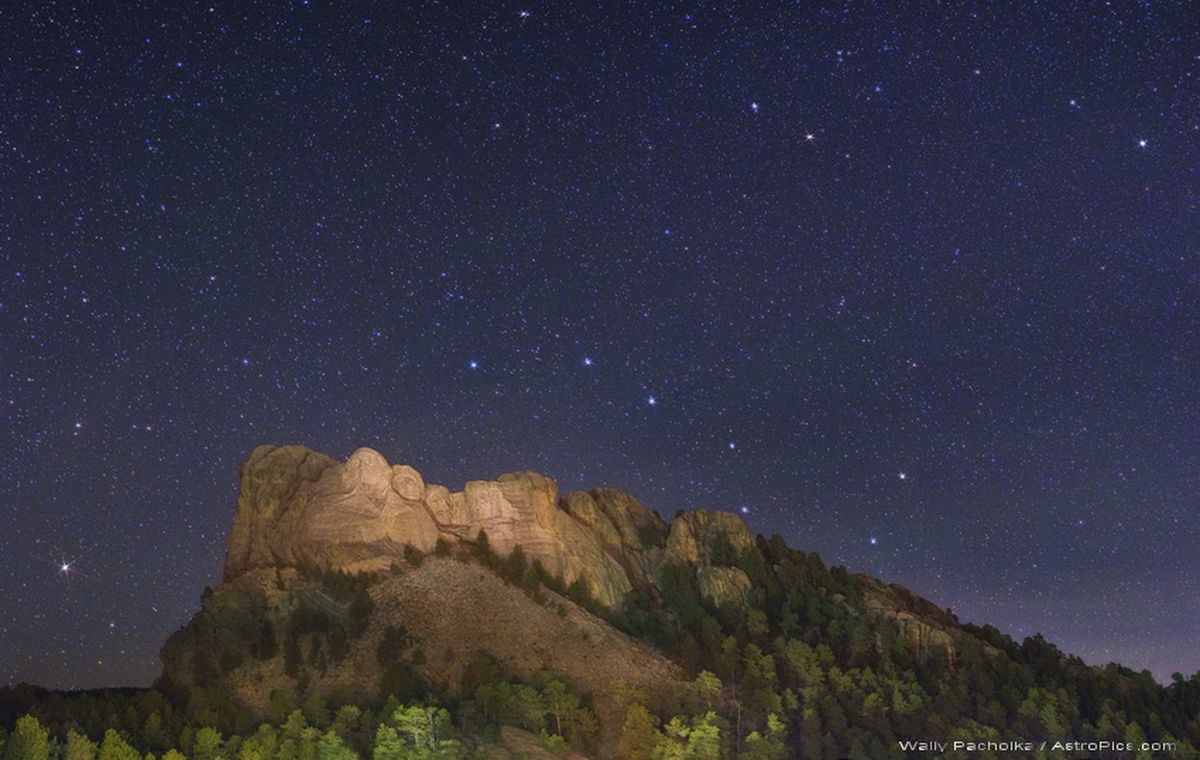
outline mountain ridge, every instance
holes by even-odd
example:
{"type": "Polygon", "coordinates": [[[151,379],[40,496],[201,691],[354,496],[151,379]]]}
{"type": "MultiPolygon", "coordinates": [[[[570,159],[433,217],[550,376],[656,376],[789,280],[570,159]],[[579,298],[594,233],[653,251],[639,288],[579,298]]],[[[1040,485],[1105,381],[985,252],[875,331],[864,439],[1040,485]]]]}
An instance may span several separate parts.
{"type": "Polygon", "coordinates": [[[738,514],[684,509],[667,521],[629,494],[607,487],[561,494],[554,479],[527,470],[468,482],[458,492],[426,481],[418,471],[364,447],[342,462],[301,446],[260,446],[244,462],[221,582],[203,593],[199,611],[161,648],[162,676],[147,692],[60,695],[19,688],[0,691],[0,719],[27,711],[62,736],[74,725],[99,730],[119,723],[140,748],[195,747],[201,727],[227,733],[226,753],[251,744],[260,758],[295,760],[320,746],[387,759],[413,757],[551,757],[573,752],[596,758],[904,758],[900,739],[996,740],[1006,737],[1144,742],[1176,746],[1180,757],[1193,757],[1200,738],[1200,675],[1162,686],[1148,672],[1088,665],[1035,635],[1019,644],[991,626],[973,626],[903,586],[824,564],[818,555],[791,548],[780,536],[754,536],[738,514]],[[436,743],[394,754],[397,731],[414,720],[438,724],[436,743]]]}
{"type": "MultiPolygon", "coordinates": [[[[530,561],[536,561],[566,585],[583,581],[594,598],[608,608],[616,607],[630,591],[651,589],[664,562],[679,562],[695,567],[699,593],[719,605],[726,601],[745,602],[753,584],[745,571],[727,560],[753,547],[756,538],[739,515],[721,510],[680,510],[669,523],[630,494],[605,486],[560,495],[555,480],[530,470],[505,473],[492,480],[469,480],[460,492],[429,483],[410,465],[389,463],[378,451],[362,446],[341,462],[304,446],[257,446],[242,467],[235,520],[229,538],[223,577],[225,581],[252,567],[306,564],[350,572],[387,570],[407,546],[429,553],[439,540],[472,543],[482,531],[494,552],[507,557],[518,544],[530,561]]],[[[876,582],[872,608],[876,613],[897,619],[918,640],[953,655],[953,644],[945,629],[957,623],[950,613],[900,585],[876,582]]]]}
{"type": "MultiPolygon", "coordinates": [[[[241,467],[239,492],[221,583],[205,595],[202,610],[163,646],[161,688],[180,697],[216,683],[237,705],[264,715],[281,693],[310,693],[337,702],[353,691],[376,698],[406,679],[446,698],[461,699],[470,689],[470,673],[483,661],[518,680],[531,681],[550,671],[587,699],[604,735],[618,735],[626,707],[611,695],[613,683],[645,694],[644,700],[666,715],[681,710],[696,698],[687,663],[629,632],[635,618],[655,615],[686,587],[695,591],[694,615],[704,606],[735,618],[762,604],[761,567],[741,566],[761,542],[738,515],[726,511],[681,510],[669,522],[630,495],[609,487],[560,494],[554,480],[533,471],[506,473],[493,480],[470,480],[458,491],[428,482],[411,466],[389,463],[373,449],[360,448],[342,462],[301,446],[259,446],[241,467]],[[406,642],[398,659],[387,662],[378,654],[398,629],[406,642]],[[265,630],[285,642],[281,651],[262,642],[265,630]]],[[[956,635],[950,614],[904,589],[869,579],[866,614],[892,621],[914,656],[954,665],[956,635]]],[[[752,625],[767,626],[766,617],[758,613],[752,625]]]]}

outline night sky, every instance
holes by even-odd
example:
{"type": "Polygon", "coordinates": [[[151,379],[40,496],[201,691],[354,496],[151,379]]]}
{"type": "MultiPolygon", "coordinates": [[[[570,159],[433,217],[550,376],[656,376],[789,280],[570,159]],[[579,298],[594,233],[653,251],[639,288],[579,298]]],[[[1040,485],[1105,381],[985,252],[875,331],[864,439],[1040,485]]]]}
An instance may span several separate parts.
{"type": "Polygon", "coordinates": [[[632,492],[667,517],[682,508],[740,509],[754,530],[913,589],[970,620],[1022,637],[1037,631],[1094,664],[1116,660],[1163,677],[1200,670],[1200,25],[1190,3],[700,4],[428,3],[409,8],[312,3],[4,3],[0,19],[0,680],[68,687],[150,683],[162,640],[196,611],[203,588],[218,582],[241,462],[258,443],[300,443],[340,458],[366,444],[450,487],[520,468],[546,472],[565,490],[607,484],[632,492]]]}

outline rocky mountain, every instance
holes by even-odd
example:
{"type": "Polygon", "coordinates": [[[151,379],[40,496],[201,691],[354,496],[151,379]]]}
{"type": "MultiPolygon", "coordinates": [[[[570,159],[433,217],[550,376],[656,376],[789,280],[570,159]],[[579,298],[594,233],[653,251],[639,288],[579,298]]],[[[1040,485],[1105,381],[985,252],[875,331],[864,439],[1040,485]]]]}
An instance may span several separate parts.
{"type": "Polygon", "coordinates": [[[263,446],[244,463],[222,579],[203,594],[201,608],[162,648],[163,674],[152,690],[64,695],[23,687],[0,689],[0,758],[55,758],[55,740],[73,757],[89,757],[88,742],[103,737],[100,757],[136,757],[177,748],[190,757],[249,760],[562,757],[627,758],[903,758],[903,741],[1079,740],[1084,748],[1062,757],[1101,756],[1117,743],[1194,758],[1200,739],[1200,675],[1161,686],[1149,673],[1087,665],[1036,635],[1018,643],[993,628],[972,626],[904,587],[834,567],[776,537],[753,536],[738,515],[719,511],[683,511],[667,521],[632,496],[610,488],[560,494],[553,479],[529,471],[469,482],[459,491],[426,482],[417,471],[362,448],[343,463],[300,446],[263,446]]]}
{"type": "Polygon", "coordinates": [[[669,524],[630,495],[606,487],[560,495],[554,480],[534,472],[508,473],[495,480],[468,481],[461,492],[425,482],[419,472],[404,464],[391,465],[376,451],[362,447],[343,464],[300,446],[256,448],[243,468],[236,516],[229,540],[223,580],[230,581],[251,569],[312,565],[350,572],[388,570],[408,545],[421,552],[431,552],[439,538],[451,543],[472,542],[484,531],[493,550],[504,557],[520,545],[525,555],[568,584],[581,579],[598,602],[613,607],[634,587],[649,588],[663,562],[680,561],[705,570],[698,575],[703,591],[722,601],[727,595],[744,596],[750,585],[743,571],[712,566],[709,547],[722,535],[736,553],[754,544],[744,521],[731,513],[698,511],[681,514],[669,524]]]}
{"type": "MultiPolygon", "coordinates": [[[[667,653],[612,623],[633,598],[655,609],[670,592],[663,577],[690,584],[700,601],[714,609],[747,609],[761,590],[738,560],[754,552],[756,540],[738,515],[720,511],[686,511],[667,521],[632,496],[607,487],[561,495],[554,480],[533,472],[510,473],[493,480],[469,481],[459,492],[428,482],[411,466],[389,463],[377,452],[363,447],[342,463],[301,446],[261,446],[254,451],[241,469],[240,490],[221,583],[205,596],[203,608],[163,649],[163,687],[178,692],[216,683],[242,707],[264,714],[279,694],[318,693],[333,700],[352,694],[379,697],[388,682],[379,649],[394,631],[404,631],[403,672],[442,695],[459,697],[471,668],[485,658],[508,676],[529,680],[549,670],[591,701],[601,724],[614,733],[623,718],[623,706],[610,697],[614,683],[641,690],[663,709],[688,701],[689,672],[667,653]],[[500,569],[515,556],[545,583],[536,594],[506,581],[500,569]],[[348,594],[358,593],[371,613],[356,617],[348,594]],[[358,588],[339,598],[330,577],[358,588]],[[481,547],[493,564],[465,561],[480,557],[481,547]],[[286,662],[288,646],[301,666],[286,662]]],[[[902,589],[864,579],[868,614],[896,621],[916,654],[953,661],[956,624],[947,613],[902,589]]]]}

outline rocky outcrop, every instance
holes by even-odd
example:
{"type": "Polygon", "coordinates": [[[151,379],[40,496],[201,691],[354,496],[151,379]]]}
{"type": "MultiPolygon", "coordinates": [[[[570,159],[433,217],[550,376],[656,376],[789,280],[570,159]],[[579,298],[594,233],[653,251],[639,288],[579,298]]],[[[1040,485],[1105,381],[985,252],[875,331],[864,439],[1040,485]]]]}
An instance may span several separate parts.
{"type": "MultiPolygon", "coordinates": [[[[609,623],[663,612],[664,620],[678,614],[668,593],[688,593],[678,582],[689,579],[716,618],[730,618],[728,604],[752,607],[761,614],[768,588],[755,588],[753,579],[820,578],[826,572],[819,560],[763,540],[760,553],[746,524],[735,513],[685,510],[668,522],[629,495],[608,487],[560,495],[556,481],[532,471],[467,482],[459,492],[427,481],[411,466],[390,463],[374,449],[359,448],[344,463],[299,446],[256,448],[243,467],[222,582],[204,597],[202,608],[162,649],[164,690],[176,694],[216,682],[239,704],[261,714],[272,705],[272,694],[374,695],[388,687],[401,664],[438,693],[456,696],[482,657],[516,679],[531,680],[546,668],[590,698],[599,722],[615,735],[624,721],[624,707],[610,689],[617,682],[646,692],[666,711],[687,696],[686,674],[662,653],[609,623]],[[481,550],[484,537],[493,554],[510,558],[518,547],[564,585],[522,572],[481,550]],[[567,586],[582,582],[600,604],[617,609],[628,595],[634,606],[609,619],[567,586]],[[373,572],[353,577],[324,570],[373,572]]],[[[810,595],[846,607],[850,614],[894,621],[907,645],[921,658],[944,657],[952,667],[962,631],[953,616],[904,588],[834,570],[824,588],[795,580],[788,601],[810,595]]]]}
{"type": "Polygon", "coordinates": [[[449,510],[443,519],[455,521],[446,525],[455,536],[472,539],[485,530],[492,549],[502,555],[508,555],[518,545],[528,557],[538,560],[551,573],[569,583],[582,578],[588,585],[593,595],[607,605],[615,605],[632,586],[620,563],[603,548],[600,538],[559,506],[557,484],[551,479],[533,472],[520,472],[502,475],[495,481],[469,481],[462,492],[449,494],[448,500],[449,510]]]}
{"type": "Polygon", "coordinates": [[[420,475],[409,466],[392,466],[373,449],[359,448],[344,464],[301,447],[258,447],[243,467],[237,511],[226,558],[225,573],[226,579],[257,567],[309,564],[350,569],[389,563],[382,558],[398,554],[407,543],[425,551],[432,549],[440,532],[424,501],[425,487],[420,475]]]}
{"type": "Polygon", "coordinates": [[[753,537],[742,519],[730,512],[697,510],[680,514],[672,523],[667,541],[667,557],[675,561],[695,565],[722,564],[731,557],[736,557],[753,545],[753,537]],[[729,557],[714,557],[715,552],[727,552],[729,557]]]}
{"type": "Polygon", "coordinates": [[[301,506],[307,502],[315,484],[325,470],[338,464],[335,460],[300,446],[260,446],[253,451],[241,469],[235,519],[227,544],[225,578],[231,578],[251,568],[289,564],[289,558],[277,553],[296,543],[301,532],[301,506]]]}
{"type": "Polygon", "coordinates": [[[611,488],[596,488],[589,492],[573,492],[566,497],[563,504],[565,511],[594,535],[604,549],[619,562],[631,584],[643,588],[653,586],[656,569],[662,560],[662,548],[669,528],[656,513],[652,512],[632,496],[611,488]]]}
{"type": "MultiPolygon", "coordinates": [[[[224,578],[228,581],[257,568],[322,567],[344,570],[386,570],[402,558],[406,545],[428,553],[440,538],[448,543],[477,542],[484,531],[492,550],[505,557],[517,547],[566,584],[582,580],[600,603],[615,608],[632,588],[654,592],[660,570],[666,562],[691,567],[699,595],[717,604],[745,604],[752,591],[751,579],[737,566],[739,557],[754,546],[754,538],[741,517],[725,511],[682,511],[669,524],[631,495],[608,487],[560,495],[555,480],[534,472],[513,472],[491,480],[468,481],[460,492],[427,482],[414,467],[390,464],[374,449],[359,448],[343,463],[300,446],[256,448],[243,467],[235,520],[228,544],[224,578]]],[[[957,624],[941,609],[901,587],[863,577],[868,613],[896,621],[913,649],[923,656],[954,655],[951,631],[957,624]]]]}
{"type": "MultiPolygon", "coordinates": [[[[484,532],[493,551],[506,556],[517,546],[567,584],[582,580],[600,603],[615,607],[632,587],[652,588],[659,565],[668,560],[703,566],[712,564],[714,547],[724,546],[737,553],[753,543],[743,520],[726,512],[685,512],[669,525],[632,496],[608,487],[572,493],[560,499],[556,481],[534,472],[508,473],[494,480],[469,481],[460,492],[425,482],[419,472],[406,465],[392,465],[373,449],[360,448],[344,464],[299,446],[258,447],[242,469],[240,494],[225,566],[226,580],[256,568],[314,566],[353,571],[388,569],[408,544],[427,553],[440,538],[448,542],[476,542],[484,532]]],[[[707,573],[706,589],[724,598],[744,598],[739,581],[727,573],[707,573]]]]}
{"type": "Polygon", "coordinates": [[[955,634],[959,626],[951,614],[902,586],[895,584],[886,584],[869,576],[858,576],[864,592],[864,600],[868,613],[874,616],[895,621],[910,650],[924,662],[935,658],[944,660],[952,668],[956,659],[955,634]]]}

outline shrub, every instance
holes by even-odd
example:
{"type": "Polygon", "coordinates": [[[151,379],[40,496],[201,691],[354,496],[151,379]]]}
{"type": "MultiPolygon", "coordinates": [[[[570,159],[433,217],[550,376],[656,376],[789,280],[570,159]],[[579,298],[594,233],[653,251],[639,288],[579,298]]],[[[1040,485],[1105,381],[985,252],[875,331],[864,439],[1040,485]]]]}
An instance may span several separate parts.
{"type": "Polygon", "coordinates": [[[413,567],[420,567],[424,560],[424,556],[422,552],[410,543],[406,543],[403,550],[403,556],[406,563],[413,567]]]}
{"type": "Polygon", "coordinates": [[[404,650],[410,645],[411,641],[409,634],[403,626],[390,625],[385,628],[383,637],[377,648],[377,660],[383,666],[400,658],[404,650]]]}

